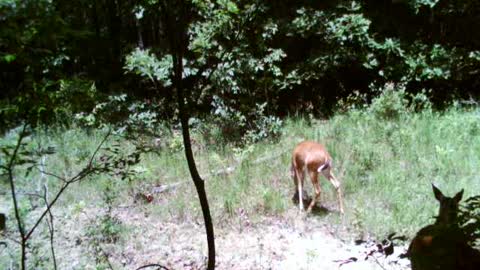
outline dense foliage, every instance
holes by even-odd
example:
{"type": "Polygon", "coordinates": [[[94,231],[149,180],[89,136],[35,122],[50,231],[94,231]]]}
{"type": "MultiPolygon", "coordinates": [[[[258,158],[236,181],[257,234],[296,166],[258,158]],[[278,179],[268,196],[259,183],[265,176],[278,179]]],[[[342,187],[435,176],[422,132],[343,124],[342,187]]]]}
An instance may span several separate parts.
{"type": "MultiPolygon", "coordinates": [[[[480,37],[478,32],[480,8],[478,1],[433,0],[325,1],[192,0],[188,6],[188,47],[184,57],[184,84],[189,92],[189,108],[196,118],[210,118],[224,127],[224,135],[235,137],[243,136],[253,129],[256,135],[266,130],[265,126],[273,126],[272,136],[280,122],[278,118],[290,113],[310,113],[323,116],[336,109],[337,101],[356,92],[366,95],[367,101],[378,94],[377,89],[388,82],[401,83],[411,94],[427,90],[435,105],[441,105],[453,98],[472,99],[479,84],[480,60],[480,37]]],[[[106,101],[109,95],[127,94],[127,101],[156,104],[155,112],[159,119],[176,121],[177,114],[172,85],[172,58],[168,53],[168,35],[161,14],[176,14],[174,6],[158,0],[125,1],[1,0],[0,5],[2,27],[0,31],[0,103],[2,119],[7,122],[8,116],[22,114],[34,122],[70,121],[77,112],[89,112],[100,102],[106,101]]],[[[259,134],[253,140],[267,136],[259,134]]]]}

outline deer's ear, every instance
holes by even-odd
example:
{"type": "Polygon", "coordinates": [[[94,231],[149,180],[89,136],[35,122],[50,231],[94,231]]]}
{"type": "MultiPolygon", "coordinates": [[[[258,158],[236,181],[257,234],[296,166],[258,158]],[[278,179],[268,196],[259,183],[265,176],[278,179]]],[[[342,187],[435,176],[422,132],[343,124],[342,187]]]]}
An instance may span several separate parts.
{"type": "Polygon", "coordinates": [[[442,201],[444,198],[444,196],[440,190],[432,183],[432,187],[435,197],[438,201],[442,201]]]}
{"type": "Polygon", "coordinates": [[[461,201],[463,194],[464,190],[463,189],[455,195],[453,199],[457,202],[455,203],[459,203],[461,201]]]}

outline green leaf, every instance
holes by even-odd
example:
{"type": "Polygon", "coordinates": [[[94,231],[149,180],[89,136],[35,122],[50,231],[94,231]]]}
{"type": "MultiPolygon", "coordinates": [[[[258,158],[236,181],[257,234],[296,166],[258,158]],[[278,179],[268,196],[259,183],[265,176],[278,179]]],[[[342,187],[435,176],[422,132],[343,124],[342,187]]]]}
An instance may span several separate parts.
{"type": "Polygon", "coordinates": [[[236,4],[232,2],[228,2],[227,4],[227,8],[228,12],[235,14],[238,14],[239,12],[239,10],[236,4]]]}
{"type": "Polygon", "coordinates": [[[3,60],[8,63],[10,63],[16,60],[16,55],[12,54],[5,54],[7,55],[3,56],[3,60]]]}

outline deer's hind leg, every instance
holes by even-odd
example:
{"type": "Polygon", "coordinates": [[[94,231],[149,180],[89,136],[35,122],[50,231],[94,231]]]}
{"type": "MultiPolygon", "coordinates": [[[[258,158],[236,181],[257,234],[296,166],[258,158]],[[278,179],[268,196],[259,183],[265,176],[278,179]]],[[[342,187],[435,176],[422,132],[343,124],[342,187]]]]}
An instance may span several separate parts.
{"type": "Polygon", "coordinates": [[[344,212],[343,199],[342,189],[341,191],[341,185],[340,181],[338,181],[331,171],[331,169],[330,167],[323,170],[322,169],[322,174],[327,178],[334,187],[336,189],[338,202],[339,204],[340,211],[343,215],[344,212]]]}
{"type": "Polygon", "coordinates": [[[303,169],[300,169],[292,163],[291,171],[293,178],[296,190],[295,193],[298,194],[299,206],[300,211],[304,210],[303,199],[303,189],[304,177],[304,173],[303,169]]]}
{"type": "Polygon", "coordinates": [[[316,202],[317,201],[320,199],[321,191],[320,185],[318,182],[318,172],[316,171],[310,171],[309,174],[313,186],[315,190],[315,196],[313,196],[309,206],[307,210],[307,213],[310,213],[312,209],[316,202]]]}

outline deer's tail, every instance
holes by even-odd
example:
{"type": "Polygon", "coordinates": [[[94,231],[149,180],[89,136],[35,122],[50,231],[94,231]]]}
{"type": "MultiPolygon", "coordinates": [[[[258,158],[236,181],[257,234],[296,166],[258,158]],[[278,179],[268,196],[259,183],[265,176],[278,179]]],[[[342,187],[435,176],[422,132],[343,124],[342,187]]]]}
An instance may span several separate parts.
{"type": "Polygon", "coordinates": [[[332,162],[331,159],[327,159],[325,163],[320,166],[317,170],[317,172],[322,172],[322,171],[327,169],[331,167],[332,166],[332,162]]]}

